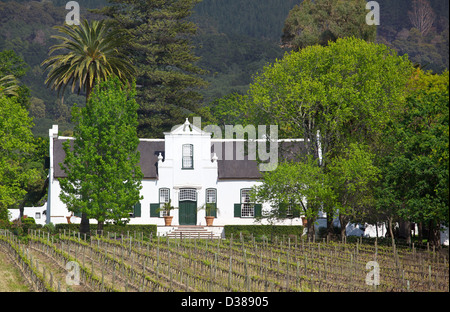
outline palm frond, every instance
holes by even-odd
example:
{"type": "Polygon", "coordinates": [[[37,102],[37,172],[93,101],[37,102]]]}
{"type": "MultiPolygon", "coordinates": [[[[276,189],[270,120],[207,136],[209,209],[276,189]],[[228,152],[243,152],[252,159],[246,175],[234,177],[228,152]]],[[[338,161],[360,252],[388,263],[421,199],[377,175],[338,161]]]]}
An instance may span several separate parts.
{"type": "Polygon", "coordinates": [[[1,95],[14,96],[18,96],[17,90],[18,92],[19,88],[18,82],[14,75],[5,75],[4,77],[0,78],[0,97],[1,95]]]}
{"type": "Polygon", "coordinates": [[[47,86],[59,91],[68,85],[72,85],[72,93],[77,86],[79,90],[92,90],[94,84],[102,80],[105,80],[112,75],[118,76],[121,81],[125,82],[132,79],[135,74],[135,68],[120,51],[125,44],[125,36],[114,30],[109,29],[104,21],[93,21],[89,24],[88,20],[83,20],[79,26],[71,25],[57,26],[54,28],[62,34],[60,35],[51,36],[61,42],[49,48],[49,56],[41,65],[45,70],[49,70],[47,78],[45,82],[47,86]],[[62,52],[62,54],[52,55],[57,52],[62,52]]]}

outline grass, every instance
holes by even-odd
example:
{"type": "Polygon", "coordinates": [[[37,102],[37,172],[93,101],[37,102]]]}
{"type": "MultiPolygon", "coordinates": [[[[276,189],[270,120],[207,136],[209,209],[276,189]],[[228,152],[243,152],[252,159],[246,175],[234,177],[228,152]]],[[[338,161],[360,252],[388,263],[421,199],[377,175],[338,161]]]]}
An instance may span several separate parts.
{"type": "Polygon", "coordinates": [[[26,292],[30,291],[21,274],[17,267],[13,264],[9,257],[4,253],[2,249],[0,249],[0,292],[26,292]]]}

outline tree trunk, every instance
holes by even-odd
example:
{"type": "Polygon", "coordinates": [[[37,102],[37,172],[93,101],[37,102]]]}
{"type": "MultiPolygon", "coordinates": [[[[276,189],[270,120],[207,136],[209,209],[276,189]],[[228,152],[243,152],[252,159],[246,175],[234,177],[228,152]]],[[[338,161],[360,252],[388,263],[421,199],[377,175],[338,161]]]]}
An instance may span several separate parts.
{"type": "Polygon", "coordinates": [[[423,239],[423,225],[422,221],[418,223],[418,244],[421,245],[422,245],[423,239]]]}
{"type": "Polygon", "coordinates": [[[395,244],[394,235],[393,231],[392,222],[392,217],[388,217],[388,225],[389,231],[391,238],[392,245],[394,248],[395,244]]]}
{"type": "Polygon", "coordinates": [[[314,239],[315,234],[314,221],[316,220],[312,219],[307,219],[307,231],[308,239],[311,241],[315,240],[314,239]]]}
{"type": "Polygon", "coordinates": [[[429,234],[430,240],[429,238],[430,243],[438,249],[441,247],[440,242],[440,225],[438,222],[430,221],[429,224],[429,234]]]}
{"type": "Polygon", "coordinates": [[[98,221],[97,228],[97,235],[102,236],[103,232],[103,229],[104,221],[98,221]]]}
{"type": "Polygon", "coordinates": [[[341,241],[344,242],[346,234],[346,219],[344,215],[340,214],[339,213],[339,218],[341,229],[341,241]]]}
{"type": "Polygon", "coordinates": [[[331,240],[333,236],[333,219],[331,214],[327,213],[327,241],[331,241],[331,240]]]}
{"type": "Polygon", "coordinates": [[[79,230],[81,234],[85,234],[89,236],[90,234],[90,227],[89,218],[88,218],[86,213],[82,213],[81,218],[80,226],[80,230],[79,230]]]}
{"type": "Polygon", "coordinates": [[[411,223],[412,222],[408,221],[401,220],[399,223],[399,238],[405,239],[407,244],[410,244],[411,242],[411,223]]]}

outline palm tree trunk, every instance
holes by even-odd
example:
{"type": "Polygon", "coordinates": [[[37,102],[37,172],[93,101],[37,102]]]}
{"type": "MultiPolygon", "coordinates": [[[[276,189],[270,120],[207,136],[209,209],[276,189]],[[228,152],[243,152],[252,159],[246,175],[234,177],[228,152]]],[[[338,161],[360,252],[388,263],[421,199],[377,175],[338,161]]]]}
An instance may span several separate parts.
{"type": "MultiPolygon", "coordinates": [[[[88,218],[86,213],[82,213],[81,216],[80,229],[80,233],[83,234],[90,234],[90,227],[89,218],[88,218]]],[[[90,96],[92,90],[92,86],[91,88],[87,82],[85,86],[86,94],[86,107],[88,104],[88,100],[90,96]]]]}

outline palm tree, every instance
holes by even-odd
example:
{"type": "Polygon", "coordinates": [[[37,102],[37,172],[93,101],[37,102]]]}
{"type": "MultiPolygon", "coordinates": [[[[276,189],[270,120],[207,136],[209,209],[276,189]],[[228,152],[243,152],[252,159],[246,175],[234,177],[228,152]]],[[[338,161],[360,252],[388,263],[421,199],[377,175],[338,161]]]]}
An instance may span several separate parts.
{"type": "Polygon", "coordinates": [[[17,92],[19,89],[18,83],[14,75],[4,75],[6,76],[0,78],[0,96],[3,94],[8,96],[18,96],[17,92]]]}
{"type": "MultiPolygon", "coordinates": [[[[45,83],[50,87],[64,94],[65,89],[68,85],[72,85],[72,92],[77,88],[79,93],[84,88],[86,95],[86,105],[88,105],[88,100],[95,84],[107,79],[112,76],[116,76],[125,84],[134,76],[135,70],[131,63],[128,60],[120,51],[121,47],[125,46],[125,36],[117,31],[109,29],[104,21],[94,21],[90,24],[86,19],[78,26],[74,25],[54,26],[59,32],[69,37],[58,35],[51,37],[61,41],[61,43],[55,45],[50,48],[49,55],[53,54],[56,50],[64,52],[58,55],[50,56],[41,64],[46,69],[50,69],[45,83]]],[[[89,220],[86,213],[82,213],[81,217],[80,232],[85,233],[89,233],[89,220]]]]}
{"type": "Polygon", "coordinates": [[[58,35],[51,37],[61,41],[61,43],[55,45],[50,48],[49,55],[61,50],[66,53],[51,56],[44,61],[41,65],[50,70],[45,83],[53,89],[63,92],[68,85],[72,85],[72,93],[77,87],[79,92],[84,88],[86,95],[86,100],[88,99],[95,83],[105,80],[109,77],[114,75],[118,77],[121,81],[125,83],[135,75],[135,69],[125,56],[120,52],[120,48],[126,44],[124,35],[116,30],[110,30],[104,21],[94,21],[90,24],[86,19],[78,26],[74,25],[54,26],[59,32],[69,37],[58,35]]]}

